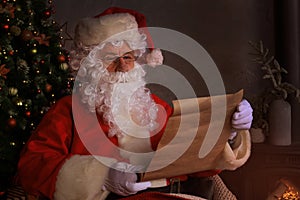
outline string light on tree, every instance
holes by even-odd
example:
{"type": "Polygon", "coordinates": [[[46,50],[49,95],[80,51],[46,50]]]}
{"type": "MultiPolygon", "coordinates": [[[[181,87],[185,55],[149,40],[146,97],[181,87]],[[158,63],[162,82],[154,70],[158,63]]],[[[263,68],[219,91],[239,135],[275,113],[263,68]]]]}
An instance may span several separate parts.
{"type": "Polygon", "coordinates": [[[20,100],[18,100],[16,104],[19,106],[23,106],[23,102],[20,100]]]}
{"type": "Polygon", "coordinates": [[[35,54],[39,51],[35,48],[34,48],[30,51],[34,54],[35,54]]]}

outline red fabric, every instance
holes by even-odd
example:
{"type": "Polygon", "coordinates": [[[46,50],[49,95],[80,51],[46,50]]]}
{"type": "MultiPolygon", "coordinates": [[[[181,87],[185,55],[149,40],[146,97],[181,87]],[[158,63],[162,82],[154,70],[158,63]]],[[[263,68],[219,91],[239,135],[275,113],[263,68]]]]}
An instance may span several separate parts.
{"type": "MultiPolygon", "coordinates": [[[[107,156],[111,157],[112,151],[116,150],[112,146],[117,144],[117,138],[110,138],[111,143],[107,144],[108,125],[107,127],[99,117],[99,122],[102,129],[105,134],[99,134],[99,124],[90,123],[96,115],[87,111],[77,98],[74,98],[73,105],[71,96],[68,96],[61,99],[48,111],[36,130],[26,144],[21,154],[18,166],[18,178],[25,191],[33,195],[42,195],[52,199],[55,189],[56,178],[60,169],[66,160],[75,154],[84,155],[97,154],[95,155],[107,156]],[[72,106],[81,114],[80,119],[80,125],[76,124],[76,129],[72,129],[73,125],[72,106]],[[74,135],[71,149],[69,150],[71,144],[72,130],[74,135]],[[82,133],[84,134],[84,138],[82,137],[82,133]],[[88,144],[88,150],[86,147],[88,144]]],[[[171,113],[173,111],[168,104],[153,95],[155,102],[162,105],[166,109],[167,113],[171,113]]],[[[116,159],[122,160],[123,159],[114,152],[114,155],[116,159]]]]}
{"type": "Polygon", "coordinates": [[[124,8],[116,7],[110,7],[101,13],[95,16],[96,18],[99,17],[104,16],[109,14],[122,13],[128,13],[134,16],[137,22],[138,26],[138,28],[142,28],[143,32],[147,35],[147,39],[148,47],[152,50],[154,47],[154,45],[150,34],[147,28],[146,19],[146,17],[142,14],[134,10],[124,8]]]}
{"type": "Polygon", "coordinates": [[[34,132],[22,151],[18,166],[18,173],[20,181],[26,192],[35,195],[45,195],[51,198],[55,188],[56,177],[61,167],[65,160],[72,156],[72,153],[68,151],[68,147],[71,140],[71,136],[70,127],[72,127],[72,120],[70,111],[72,106],[68,102],[70,98],[66,98],[53,106],[49,111],[35,132],[34,132]]]}

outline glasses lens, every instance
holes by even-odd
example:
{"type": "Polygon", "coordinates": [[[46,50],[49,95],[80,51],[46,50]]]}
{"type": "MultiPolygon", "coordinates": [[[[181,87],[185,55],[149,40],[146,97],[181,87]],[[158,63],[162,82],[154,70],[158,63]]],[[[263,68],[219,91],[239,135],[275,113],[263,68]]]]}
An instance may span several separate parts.
{"type": "Polygon", "coordinates": [[[126,54],[121,57],[125,62],[126,63],[128,64],[133,62],[135,59],[135,57],[131,54],[126,54]]]}
{"type": "Polygon", "coordinates": [[[118,63],[120,61],[121,57],[125,63],[128,64],[129,64],[135,61],[136,59],[136,57],[132,54],[134,53],[128,53],[124,54],[124,55],[120,57],[116,55],[107,55],[102,58],[102,62],[103,60],[104,64],[109,65],[113,63],[118,63]]]}

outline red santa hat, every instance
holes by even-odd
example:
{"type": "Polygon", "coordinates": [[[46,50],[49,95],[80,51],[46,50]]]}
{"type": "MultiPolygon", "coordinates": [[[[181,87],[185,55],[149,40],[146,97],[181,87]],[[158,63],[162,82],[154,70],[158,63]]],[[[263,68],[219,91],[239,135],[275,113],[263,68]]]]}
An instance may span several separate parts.
{"type": "Polygon", "coordinates": [[[146,24],[146,19],[144,15],[134,10],[116,7],[110,7],[103,12],[93,17],[84,18],[77,23],[75,30],[75,34],[74,41],[76,46],[86,46],[97,45],[105,41],[118,33],[117,38],[120,40],[130,40],[137,37],[141,37],[143,33],[146,37],[147,46],[150,50],[150,53],[146,57],[147,64],[154,66],[162,64],[163,57],[159,49],[154,49],[154,45],[146,24]],[[131,31],[127,34],[118,34],[127,31],[131,31]]]}

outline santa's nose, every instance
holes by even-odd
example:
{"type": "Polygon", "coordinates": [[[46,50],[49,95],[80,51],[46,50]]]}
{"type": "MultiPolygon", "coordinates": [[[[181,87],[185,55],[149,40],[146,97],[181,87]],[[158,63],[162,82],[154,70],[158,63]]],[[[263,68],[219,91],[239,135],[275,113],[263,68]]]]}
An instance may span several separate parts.
{"type": "Polygon", "coordinates": [[[128,65],[125,61],[124,58],[121,57],[117,59],[116,62],[117,68],[116,66],[116,71],[119,71],[124,72],[128,71],[129,67],[128,69],[128,65]]]}

